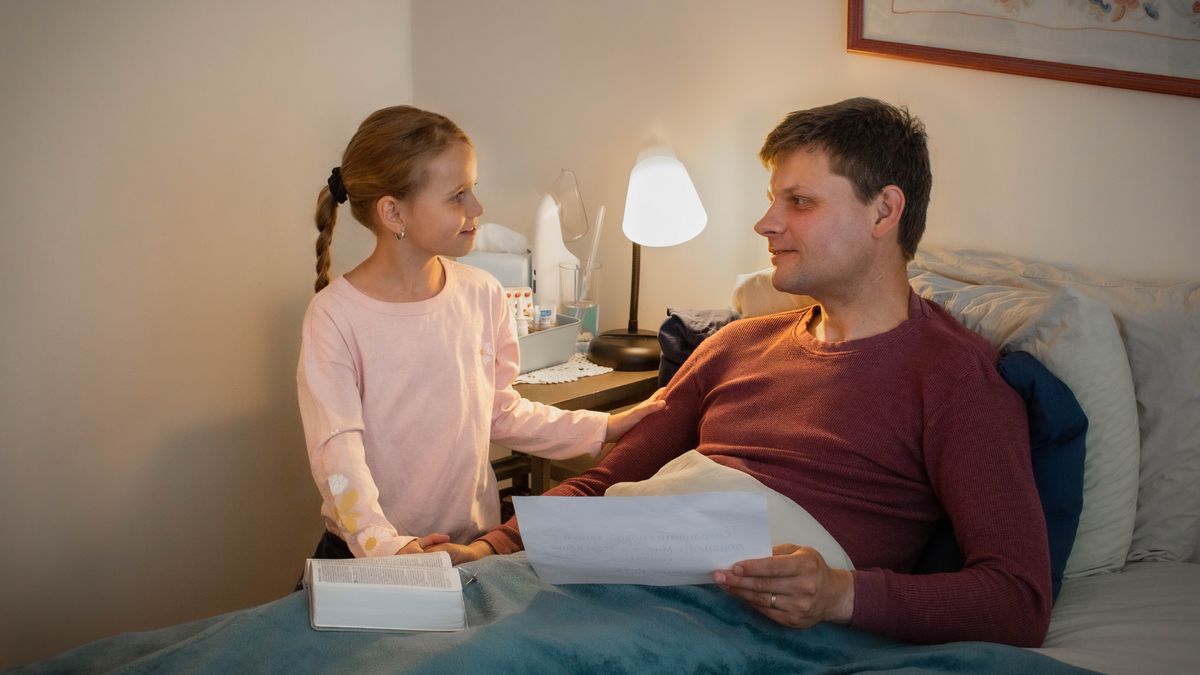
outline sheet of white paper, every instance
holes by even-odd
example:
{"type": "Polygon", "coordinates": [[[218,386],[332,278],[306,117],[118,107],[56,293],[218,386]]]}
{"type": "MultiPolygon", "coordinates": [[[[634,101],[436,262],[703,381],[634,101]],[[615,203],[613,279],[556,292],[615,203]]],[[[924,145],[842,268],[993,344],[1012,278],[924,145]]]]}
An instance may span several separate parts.
{"type": "Polygon", "coordinates": [[[747,492],[711,492],[663,496],[600,497],[513,497],[521,532],[530,563],[543,581],[554,584],[591,583],[626,583],[663,586],[712,583],[711,573],[742,560],[767,557],[771,552],[765,496],[747,492]]]}

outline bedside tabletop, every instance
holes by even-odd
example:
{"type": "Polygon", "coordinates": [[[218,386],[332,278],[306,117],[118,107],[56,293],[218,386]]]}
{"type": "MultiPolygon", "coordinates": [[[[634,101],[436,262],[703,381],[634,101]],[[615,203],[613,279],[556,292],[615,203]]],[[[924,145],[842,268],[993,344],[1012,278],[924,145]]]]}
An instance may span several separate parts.
{"type": "Polygon", "coordinates": [[[613,371],[599,375],[584,377],[572,382],[553,384],[519,384],[514,387],[525,399],[569,410],[584,409],[607,411],[644,400],[657,389],[658,370],[644,371],[613,371]]]}

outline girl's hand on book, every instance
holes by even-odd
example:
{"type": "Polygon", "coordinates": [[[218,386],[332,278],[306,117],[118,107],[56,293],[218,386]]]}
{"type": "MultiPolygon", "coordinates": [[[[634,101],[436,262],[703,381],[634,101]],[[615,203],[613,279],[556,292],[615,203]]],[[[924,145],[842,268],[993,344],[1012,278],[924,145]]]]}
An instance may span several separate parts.
{"type": "Polygon", "coordinates": [[[615,442],[645,417],[665,408],[666,404],[662,399],[664,389],[660,388],[647,400],[626,411],[609,415],[606,434],[606,442],[615,442]]]}
{"type": "Polygon", "coordinates": [[[468,545],[449,543],[438,544],[426,549],[427,552],[445,551],[449,553],[452,564],[456,566],[467,562],[471,562],[495,554],[495,550],[485,540],[477,540],[468,545]]]}
{"type": "Polygon", "coordinates": [[[431,534],[416,538],[397,551],[397,555],[427,552],[430,547],[449,542],[450,540],[449,535],[438,533],[431,534]]]}

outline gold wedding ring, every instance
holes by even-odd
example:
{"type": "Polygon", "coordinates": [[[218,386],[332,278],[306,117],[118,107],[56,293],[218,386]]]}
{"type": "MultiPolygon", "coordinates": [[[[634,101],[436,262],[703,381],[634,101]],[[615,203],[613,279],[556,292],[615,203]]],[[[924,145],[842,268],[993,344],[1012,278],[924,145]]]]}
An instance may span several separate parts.
{"type": "Polygon", "coordinates": [[[774,609],[776,608],[777,595],[773,593],[770,595],[769,608],[774,609]]]}

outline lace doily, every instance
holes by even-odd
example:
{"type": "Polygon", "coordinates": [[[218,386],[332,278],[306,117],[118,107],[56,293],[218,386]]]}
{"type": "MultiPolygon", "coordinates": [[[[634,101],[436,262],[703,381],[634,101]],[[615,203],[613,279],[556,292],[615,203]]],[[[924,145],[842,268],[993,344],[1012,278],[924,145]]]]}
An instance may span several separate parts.
{"type": "Polygon", "coordinates": [[[564,363],[532,371],[519,375],[512,383],[517,384],[554,384],[574,381],[582,377],[604,374],[613,370],[612,368],[598,365],[589,361],[584,354],[577,353],[572,355],[568,361],[564,363]]]}

